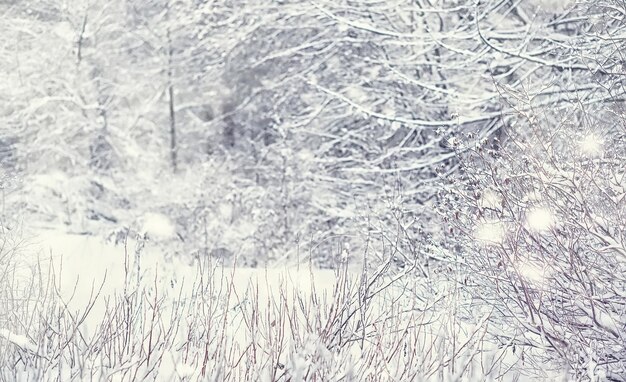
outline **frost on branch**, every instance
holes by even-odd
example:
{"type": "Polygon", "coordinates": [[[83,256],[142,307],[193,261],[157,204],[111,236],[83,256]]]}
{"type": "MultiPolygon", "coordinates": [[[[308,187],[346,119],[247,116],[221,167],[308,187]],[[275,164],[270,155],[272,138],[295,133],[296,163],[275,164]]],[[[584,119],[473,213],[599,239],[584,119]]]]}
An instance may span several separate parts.
{"type": "Polygon", "coordinates": [[[497,152],[479,149],[470,152],[465,158],[463,175],[454,176],[455,182],[463,186],[450,191],[449,202],[457,206],[449,220],[455,234],[451,240],[464,248],[464,262],[471,270],[468,292],[487,305],[495,304],[502,313],[494,325],[503,327],[498,336],[503,343],[530,344],[548,349],[547,358],[555,358],[574,375],[585,372],[593,364],[593,375],[621,375],[626,369],[626,317],[624,313],[626,290],[626,257],[625,244],[626,204],[622,196],[622,176],[626,155],[626,143],[621,130],[609,128],[614,117],[604,105],[595,105],[592,110],[563,109],[545,113],[532,124],[519,124],[516,129],[510,131],[509,144],[497,152]],[[585,120],[594,124],[594,128],[583,132],[585,138],[581,141],[569,138],[579,136],[580,122],[576,116],[584,116],[585,120]],[[602,143],[594,135],[595,125],[605,126],[602,143]],[[486,202],[493,199],[493,189],[502,197],[497,203],[486,202]],[[558,127],[550,130],[548,121],[562,120],[558,127]],[[506,229],[500,229],[502,222],[506,222],[506,229]]]}

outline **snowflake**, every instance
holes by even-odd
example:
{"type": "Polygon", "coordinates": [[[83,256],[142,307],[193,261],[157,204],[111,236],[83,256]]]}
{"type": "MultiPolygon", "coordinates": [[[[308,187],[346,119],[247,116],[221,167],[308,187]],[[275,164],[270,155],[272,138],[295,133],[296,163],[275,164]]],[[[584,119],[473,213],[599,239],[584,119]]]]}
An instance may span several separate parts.
{"type": "Polygon", "coordinates": [[[551,272],[546,266],[539,264],[527,261],[523,262],[520,262],[515,265],[515,267],[521,276],[525,279],[531,282],[537,283],[541,283],[551,276],[551,272]]]}
{"type": "Polygon", "coordinates": [[[542,207],[535,207],[529,211],[526,217],[527,224],[528,228],[532,229],[536,231],[546,231],[550,229],[554,224],[554,217],[550,210],[546,208],[542,207]]]}
{"type": "Polygon", "coordinates": [[[599,155],[602,151],[602,141],[597,135],[593,134],[589,134],[582,139],[579,144],[579,147],[582,152],[587,155],[599,155]]]}

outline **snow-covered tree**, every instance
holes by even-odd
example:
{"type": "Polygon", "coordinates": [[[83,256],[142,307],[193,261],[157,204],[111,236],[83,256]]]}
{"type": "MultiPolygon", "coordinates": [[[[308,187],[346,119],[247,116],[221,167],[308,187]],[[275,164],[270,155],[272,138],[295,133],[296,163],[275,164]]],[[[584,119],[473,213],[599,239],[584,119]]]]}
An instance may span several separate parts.
{"type": "Polygon", "coordinates": [[[497,142],[487,139],[476,142],[472,134],[460,135],[454,145],[462,160],[459,172],[450,177],[449,193],[440,207],[449,227],[449,255],[459,266],[458,278],[472,300],[472,309],[495,311],[491,328],[503,346],[510,346],[537,370],[547,369],[544,362],[557,360],[557,365],[575,380],[621,380],[626,370],[626,280],[624,276],[626,257],[624,230],[626,209],[624,167],[626,160],[621,59],[619,52],[623,42],[613,36],[623,27],[624,7],[616,2],[585,2],[553,18],[545,18],[544,29],[535,34],[539,40],[533,54],[516,52],[488,42],[491,49],[501,50],[521,64],[536,68],[515,87],[498,84],[505,107],[512,111],[497,142]]]}

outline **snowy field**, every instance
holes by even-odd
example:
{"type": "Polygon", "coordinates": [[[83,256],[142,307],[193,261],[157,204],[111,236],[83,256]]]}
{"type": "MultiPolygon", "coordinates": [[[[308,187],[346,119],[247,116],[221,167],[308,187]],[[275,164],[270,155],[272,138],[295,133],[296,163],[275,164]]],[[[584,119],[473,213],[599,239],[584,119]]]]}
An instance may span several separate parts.
{"type": "MultiPolygon", "coordinates": [[[[117,247],[92,236],[67,234],[59,231],[41,231],[28,245],[29,259],[15,268],[14,278],[29,286],[31,295],[39,297],[28,302],[11,302],[19,321],[9,320],[14,326],[1,328],[5,361],[12,359],[16,367],[0,369],[0,375],[6,380],[148,380],[277,381],[281,380],[362,381],[438,379],[444,381],[496,379],[505,365],[516,357],[487,345],[482,322],[472,325],[455,319],[443,304],[418,298],[407,282],[392,282],[390,278],[366,279],[359,269],[317,270],[307,266],[265,269],[234,268],[197,262],[193,264],[177,259],[167,262],[157,247],[147,242],[139,252],[136,240],[117,247]]],[[[513,381],[517,372],[504,379],[513,381]]]]}

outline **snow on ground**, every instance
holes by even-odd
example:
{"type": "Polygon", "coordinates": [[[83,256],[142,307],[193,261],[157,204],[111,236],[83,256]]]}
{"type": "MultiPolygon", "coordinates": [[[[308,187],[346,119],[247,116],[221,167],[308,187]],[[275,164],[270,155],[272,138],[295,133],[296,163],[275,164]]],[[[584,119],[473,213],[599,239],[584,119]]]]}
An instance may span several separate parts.
{"type": "MultiPolygon", "coordinates": [[[[150,305],[159,301],[159,318],[166,327],[174,317],[181,323],[180,332],[171,339],[172,345],[164,350],[158,372],[160,380],[183,378],[201,379],[200,358],[183,359],[179,350],[201,333],[212,339],[210,350],[221,357],[244,356],[250,346],[273,350],[273,341],[284,340],[277,354],[278,362],[295,374],[326,365],[337,365],[336,375],[347,375],[354,366],[369,376],[380,373],[371,362],[382,348],[396,349],[398,343],[409,339],[416,347],[412,350],[426,358],[420,361],[432,366],[413,365],[409,368],[431,367],[449,356],[447,349],[451,335],[461,342],[467,342],[463,356],[472,358],[478,354],[471,339],[481,333],[483,326],[462,323],[443,312],[425,309],[431,302],[424,301],[409,284],[387,290],[362,309],[358,307],[358,271],[348,269],[345,274],[331,270],[310,269],[306,267],[250,268],[217,267],[199,273],[199,263],[181,257],[168,260],[158,245],[149,239],[144,242],[129,241],[126,246],[108,243],[97,237],[67,233],[57,230],[40,230],[27,246],[32,264],[39,262],[52,265],[58,280],[60,293],[71,313],[85,310],[94,294],[101,288],[100,296],[86,319],[80,325],[81,335],[89,338],[106,322],[111,322],[111,298],[130,298],[134,291],[143,291],[137,303],[150,305]],[[339,314],[339,323],[356,307],[355,323],[362,317],[372,324],[367,330],[377,341],[355,341],[340,350],[329,351],[320,336],[328,328],[334,333],[333,315],[339,314]],[[418,330],[414,329],[415,322],[433,323],[418,330]],[[211,278],[204,289],[198,287],[199,283],[205,285],[199,276],[211,278]],[[293,331],[281,337],[284,330],[293,331]]],[[[46,351],[30,341],[34,333],[18,333],[0,327],[0,337],[32,353],[46,351]]],[[[388,370],[390,381],[402,372],[402,357],[392,361],[399,364],[388,370]]],[[[157,216],[155,229],[167,228],[167,221],[157,216]]],[[[100,366],[89,373],[114,373],[113,369],[100,366]]],[[[495,354],[501,350],[482,343],[482,351],[495,354]]],[[[501,354],[514,363],[518,357],[504,349],[501,354]]],[[[360,327],[342,326],[348,335],[360,327]]],[[[444,285],[436,285],[440,295],[446,294],[444,285]]],[[[28,277],[29,267],[22,267],[23,277],[28,277]]],[[[150,324],[150,317],[144,317],[141,326],[150,324]]],[[[146,333],[140,328],[140,340],[146,333]]],[[[210,361],[218,365],[221,358],[210,361]]]]}
{"type": "MultiPolygon", "coordinates": [[[[32,276],[33,268],[38,262],[43,270],[51,264],[58,281],[58,289],[70,312],[85,311],[94,295],[99,293],[99,297],[85,320],[81,323],[80,330],[83,335],[90,336],[106,321],[111,312],[110,302],[112,298],[127,296],[127,289],[148,291],[139,301],[151,296],[166,296],[160,311],[162,318],[176,315],[181,303],[190,307],[187,314],[194,311],[193,305],[199,303],[198,299],[215,299],[217,312],[212,312],[214,318],[229,316],[229,324],[224,327],[229,346],[246,348],[254,336],[245,325],[245,316],[256,309],[255,300],[264,311],[269,311],[269,304],[282,298],[290,299],[296,295],[309,297],[314,289],[315,294],[331,300],[337,276],[334,271],[287,268],[263,269],[216,267],[214,272],[202,273],[214,279],[206,283],[220,292],[198,296],[199,268],[188,259],[173,259],[168,262],[160,247],[148,239],[141,245],[134,240],[129,240],[126,247],[106,242],[99,238],[87,235],[71,234],[56,230],[42,230],[31,235],[25,254],[27,266],[20,267],[18,271],[25,280],[32,276]]],[[[179,378],[197,378],[199,369],[183,362],[179,354],[169,353],[164,357],[159,373],[165,375],[175,375],[179,378]]],[[[15,345],[34,354],[41,350],[30,338],[36,333],[16,333],[0,326],[0,337],[15,345]]],[[[161,233],[168,230],[167,220],[153,215],[147,231],[161,233]]],[[[202,324],[204,317],[190,317],[182,319],[202,324]]],[[[186,334],[181,332],[182,337],[175,340],[184,344],[186,334]]]]}
{"type": "MultiPolygon", "coordinates": [[[[160,247],[148,239],[144,243],[139,256],[139,267],[137,267],[136,257],[137,241],[129,239],[126,250],[122,244],[115,245],[93,236],[67,233],[55,230],[41,230],[29,240],[28,252],[32,265],[39,261],[46,265],[52,260],[55,272],[60,279],[62,294],[67,297],[73,296],[72,304],[78,305],[88,300],[92,289],[102,285],[102,295],[123,292],[126,275],[124,261],[128,261],[131,272],[139,271],[141,275],[140,286],[153,287],[155,278],[159,289],[177,289],[184,285],[191,286],[191,282],[197,277],[198,268],[197,263],[193,264],[189,258],[175,258],[168,260],[160,247]]],[[[308,295],[314,290],[317,295],[332,295],[337,279],[337,272],[333,270],[310,269],[308,264],[301,266],[291,264],[283,267],[267,268],[216,267],[215,277],[227,279],[239,295],[243,295],[250,286],[259,285],[259,298],[264,299],[278,293],[281,288],[308,295]]],[[[149,233],[170,233],[167,218],[154,214],[144,228],[149,233]]],[[[134,272],[130,281],[132,286],[138,285],[134,272]]],[[[351,269],[352,276],[357,277],[359,269],[351,269]]],[[[25,278],[30,271],[28,267],[24,267],[25,278]]]]}
{"type": "MultiPolygon", "coordinates": [[[[145,241],[143,247],[137,256],[138,242],[130,239],[126,247],[106,242],[100,238],[87,235],[72,234],[54,230],[42,230],[35,235],[28,247],[29,256],[33,265],[39,260],[45,265],[52,264],[55,274],[59,277],[61,294],[66,299],[69,306],[75,309],[83,309],[88,303],[91,296],[101,288],[101,296],[108,296],[123,293],[126,283],[132,287],[139,286],[177,293],[181,291],[190,296],[192,286],[198,275],[198,266],[189,259],[174,258],[168,261],[161,248],[149,240],[145,241]],[[130,276],[125,269],[125,265],[130,269],[130,276]],[[141,275],[137,281],[137,272],[141,275]]],[[[219,283],[232,286],[238,297],[243,300],[253,286],[258,285],[258,297],[260,301],[265,301],[269,298],[280,294],[281,289],[308,296],[314,288],[316,294],[322,296],[331,296],[338,276],[333,270],[311,270],[307,267],[297,268],[292,266],[275,268],[217,268],[214,276],[220,279],[219,283]]],[[[172,235],[172,227],[167,218],[157,214],[151,214],[146,220],[144,228],[148,235],[172,235]]],[[[104,302],[96,305],[91,317],[96,321],[102,318],[104,310],[104,302]]],[[[24,277],[28,277],[30,267],[23,267],[24,277]]]]}

